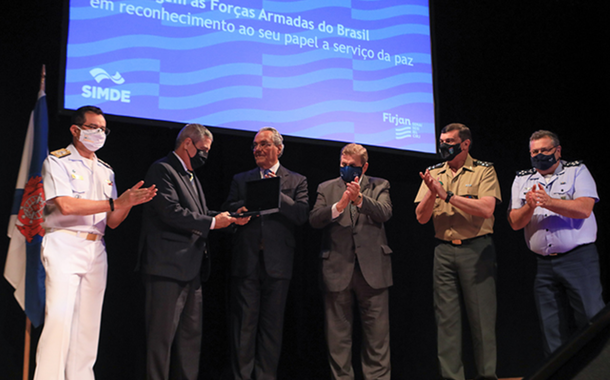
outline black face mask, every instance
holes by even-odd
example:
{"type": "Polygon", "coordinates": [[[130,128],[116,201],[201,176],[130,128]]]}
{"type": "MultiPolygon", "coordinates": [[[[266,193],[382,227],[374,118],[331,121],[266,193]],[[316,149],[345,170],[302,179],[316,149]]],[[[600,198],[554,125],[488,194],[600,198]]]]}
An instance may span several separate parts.
{"type": "Polygon", "coordinates": [[[554,153],[547,155],[540,153],[538,155],[531,157],[531,162],[533,167],[538,170],[545,171],[549,169],[558,162],[554,153]]]}
{"type": "Polygon", "coordinates": [[[203,166],[205,163],[208,157],[208,153],[202,150],[197,149],[197,150],[196,154],[192,157],[190,157],[190,161],[192,169],[195,170],[203,166]]]}
{"type": "Polygon", "coordinates": [[[451,161],[458,155],[462,152],[461,147],[461,143],[454,144],[452,145],[445,143],[441,143],[439,147],[439,153],[442,159],[447,161],[451,161]]]}

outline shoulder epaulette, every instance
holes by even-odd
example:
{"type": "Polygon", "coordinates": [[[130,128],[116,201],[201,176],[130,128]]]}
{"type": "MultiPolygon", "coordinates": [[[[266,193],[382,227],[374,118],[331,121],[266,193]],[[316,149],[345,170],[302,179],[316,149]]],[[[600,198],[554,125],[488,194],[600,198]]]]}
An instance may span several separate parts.
{"type": "Polygon", "coordinates": [[[491,162],[484,161],[478,160],[474,160],[474,165],[477,166],[481,166],[488,167],[493,166],[493,163],[491,162]]]}
{"type": "Polygon", "coordinates": [[[98,162],[102,164],[104,166],[112,170],[112,167],[107,163],[98,158],[97,157],[98,162]]]}
{"type": "Polygon", "coordinates": [[[530,169],[517,171],[516,174],[518,176],[522,176],[531,175],[536,173],[536,169],[532,168],[530,169]]]}
{"type": "Polygon", "coordinates": [[[63,148],[52,152],[50,154],[58,158],[62,158],[71,155],[71,152],[67,149],[63,148]]]}
{"type": "Polygon", "coordinates": [[[583,164],[583,160],[578,160],[574,161],[567,162],[562,166],[567,167],[575,167],[579,166],[583,164]]]}
{"type": "Polygon", "coordinates": [[[444,167],[445,162],[442,162],[431,166],[427,168],[427,170],[431,170],[442,167],[443,165],[444,167]]]}

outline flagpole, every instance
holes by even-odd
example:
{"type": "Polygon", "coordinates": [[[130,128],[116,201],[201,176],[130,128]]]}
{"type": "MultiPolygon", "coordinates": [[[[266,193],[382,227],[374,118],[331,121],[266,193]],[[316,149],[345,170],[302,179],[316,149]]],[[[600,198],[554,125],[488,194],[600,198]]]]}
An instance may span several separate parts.
{"type": "MultiPolygon", "coordinates": [[[[24,351],[23,376],[22,377],[23,380],[29,380],[29,368],[31,345],[31,320],[26,316],[25,334],[24,351]]],[[[41,73],[40,88],[40,92],[45,92],[46,82],[46,67],[43,63],[41,73]]]]}
{"type": "Polygon", "coordinates": [[[30,319],[26,316],[25,338],[24,351],[23,377],[23,380],[29,380],[29,363],[30,353],[31,331],[31,323],[30,319]]]}

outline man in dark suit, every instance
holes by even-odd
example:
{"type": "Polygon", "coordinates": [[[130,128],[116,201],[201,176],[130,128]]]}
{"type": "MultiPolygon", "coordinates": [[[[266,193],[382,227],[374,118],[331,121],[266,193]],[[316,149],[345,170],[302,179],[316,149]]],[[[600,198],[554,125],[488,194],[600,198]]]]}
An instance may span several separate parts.
{"type": "Polygon", "coordinates": [[[390,255],[392,251],[387,244],[384,224],[392,215],[392,206],[389,193],[390,183],[386,180],[364,175],[368,168],[368,154],[365,148],[357,144],[348,144],[341,150],[340,177],[320,184],[317,191],[317,199],[309,218],[312,227],[324,229],[321,255],[323,285],[325,292],[325,330],[329,353],[329,361],[333,379],[354,379],[351,357],[353,314],[352,303],[355,295],[360,313],[363,335],[363,344],[361,360],[364,380],[389,380],[391,375],[390,356],[388,289],[393,283],[390,255]]]}
{"type": "Polygon", "coordinates": [[[211,132],[200,124],[188,124],[180,132],[176,141],[175,150],[153,164],[146,175],[145,182],[157,185],[158,195],[155,203],[149,203],[144,210],[139,265],[144,276],[146,292],[147,380],[183,379],[194,380],[198,378],[202,326],[202,303],[201,280],[206,281],[209,274],[209,255],[207,251],[207,239],[209,230],[223,228],[236,221],[227,212],[214,214],[208,210],[201,184],[192,171],[204,164],[213,140],[211,132]],[[172,361],[172,373],[170,376],[170,357],[172,361]]]}
{"type": "Polygon", "coordinates": [[[278,159],[283,153],[283,138],[274,128],[266,127],[260,130],[255,137],[252,148],[257,168],[234,176],[227,201],[223,204],[223,209],[241,212],[245,211],[246,182],[276,176],[281,178],[281,203],[279,212],[272,214],[252,218],[247,224],[237,227],[232,254],[231,315],[231,364],[235,380],[275,380],[281,349],[284,311],[292,270],[295,245],[294,228],[306,222],[309,210],[307,181],[305,177],[281,166],[278,159]]]}

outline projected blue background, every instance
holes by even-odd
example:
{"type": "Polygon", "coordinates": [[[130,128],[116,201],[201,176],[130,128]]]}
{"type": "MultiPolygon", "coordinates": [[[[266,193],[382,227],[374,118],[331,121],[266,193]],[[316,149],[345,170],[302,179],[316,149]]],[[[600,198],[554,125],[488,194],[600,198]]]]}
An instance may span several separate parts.
{"type": "Polygon", "coordinates": [[[435,136],[429,12],[427,1],[355,1],[335,0],[313,1],[172,1],[79,1],[71,1],[66,67],[64,108],[73,110],[84,104],[98,104],[106,113],[132,117],[179,122],[197,122],[208,125],[243,130],[255,131],[266,125],[272,125],[285,135],[350,142],[430,153],[435,153],[435,136]]]}

